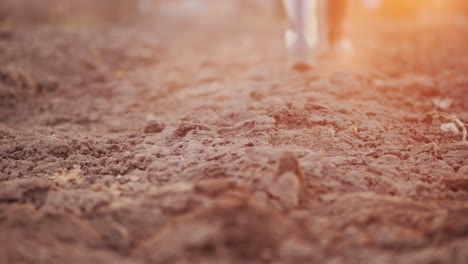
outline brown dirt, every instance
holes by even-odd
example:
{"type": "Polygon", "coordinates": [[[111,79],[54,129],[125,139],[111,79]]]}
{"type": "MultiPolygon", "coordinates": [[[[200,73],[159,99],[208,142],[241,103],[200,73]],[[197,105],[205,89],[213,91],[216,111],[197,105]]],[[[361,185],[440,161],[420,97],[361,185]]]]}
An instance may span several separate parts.
{"type": "Polygon", "coordinates": [[[442,17],[438,23],[424,19],[391,23],[387,21],[366,21],[367,27],[354,27],[350,34],[356,45],[357,56],[347,60],[326,59],[309,72],[299,73],[287,69],[282,43],[281,22],[265,14],[254,16],[249,12],[212,12],[200,14],[146,16],[123,21],[112,16],[90,22],[54,15],[54,20],[34,19],[32,23],[18,15],[5,19],[0,36],[0,263],[456,263],[465,264],[468,256],[468,143],[461,141],[463,135],[441,131],[440,125],[451,121],[427,114],[437,109],[432,100],[447,97],[454,101],[446,111],[468,124],[468,58],[466,54],[468,27],[465,20],[442,17]]]}

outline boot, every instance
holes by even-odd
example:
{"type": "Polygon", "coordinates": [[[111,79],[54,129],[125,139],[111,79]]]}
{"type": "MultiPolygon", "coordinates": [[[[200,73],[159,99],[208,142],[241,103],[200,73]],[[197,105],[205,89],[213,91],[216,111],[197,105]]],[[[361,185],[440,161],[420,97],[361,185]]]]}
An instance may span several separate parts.
{"type": "Polygon", "coordinates": [[[283,0],[283,2],[289,22],[289,26],[286,31],[285,36],[286,47],[289,53],[289,63],[292,68],[300,70],[304,70],[308,69],[314,60],[323,56],[338,54],[343,51],[349,51],[352,47],[351,43],[343,38],[343,24],[346,8],[346,0],[283,0]]]}

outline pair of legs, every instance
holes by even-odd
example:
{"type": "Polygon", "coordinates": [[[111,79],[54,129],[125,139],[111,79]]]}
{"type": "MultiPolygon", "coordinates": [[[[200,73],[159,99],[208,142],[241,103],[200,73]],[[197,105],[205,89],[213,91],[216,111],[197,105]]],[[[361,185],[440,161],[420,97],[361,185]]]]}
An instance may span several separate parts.
{"type": "Polygon", "coordinates": [[[289,23],[285,36],[286,43],[290,56],[291,63],[293,67],[307,67],[312,57],[324,54],[334,53],[345,47],[343,35],[343,23],[346,11],[347,0],[283,0],[283,3],[289,23]]]}

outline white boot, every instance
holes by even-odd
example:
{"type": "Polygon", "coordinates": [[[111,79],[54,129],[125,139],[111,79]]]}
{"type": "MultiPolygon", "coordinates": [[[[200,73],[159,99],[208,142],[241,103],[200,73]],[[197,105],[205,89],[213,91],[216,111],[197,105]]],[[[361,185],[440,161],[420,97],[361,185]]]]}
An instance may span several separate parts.
{"type": "Polygon", "coordinates": [[[350,41],[345,39],[336,43],[330,43],[329,38],[330,27],[337,25],[329,25],[329,7],[330,9],[329,0],[283,0],[284,5],[289,22],[289,26],[285,34],[285,39],[286,45],[289,55],[289,63],[292,68],[300,70],[307,70],[315,60],[321,57],[334,56],[336,55],[341,56],[352,51],[352,45],[350,41]]]}
{"type": "Polygon", "coordinates": [[[316,9],[317,5],[315,4],[318,0],[283,0],[283,2],[288,19],[289,25],[285,33],[285,41],[289,56],[289,63],[291,67],[298,69],[307,69],[311,63],[312,55],[312,49],[316,46],[318,37],[317,34],[313,34],[316,28],[317,22],[316,9]]]}

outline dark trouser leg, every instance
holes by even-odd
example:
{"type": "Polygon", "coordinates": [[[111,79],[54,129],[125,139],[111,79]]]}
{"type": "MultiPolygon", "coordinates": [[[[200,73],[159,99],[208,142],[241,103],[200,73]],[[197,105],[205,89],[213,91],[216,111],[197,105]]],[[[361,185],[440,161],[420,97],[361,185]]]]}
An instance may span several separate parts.
{"type": "Polygon", "coordinates": [[[341,41],[343,37],[343,25],[344,19],[346,12],[346,8],[347,0],[328,0],[328,23],[329,27],[328,28],[329,32],[328,36],[329,44],[334,45],[341,41]]]}

